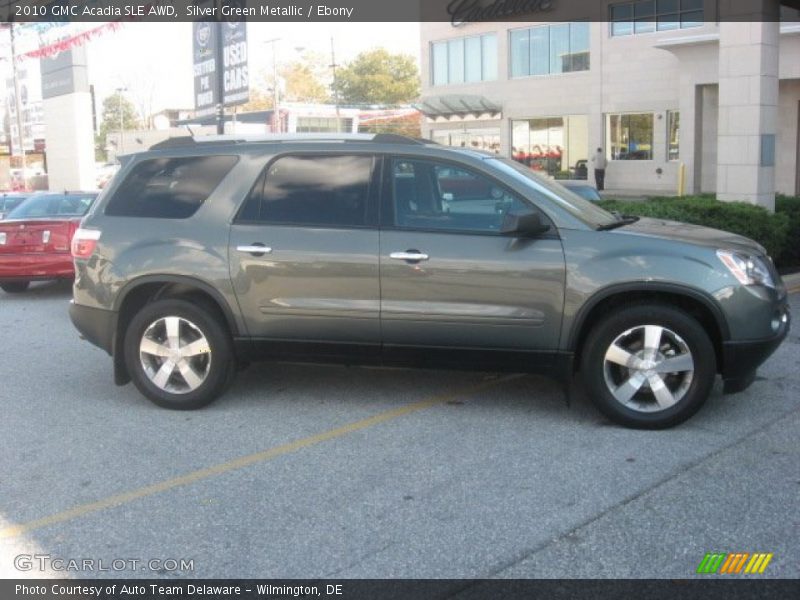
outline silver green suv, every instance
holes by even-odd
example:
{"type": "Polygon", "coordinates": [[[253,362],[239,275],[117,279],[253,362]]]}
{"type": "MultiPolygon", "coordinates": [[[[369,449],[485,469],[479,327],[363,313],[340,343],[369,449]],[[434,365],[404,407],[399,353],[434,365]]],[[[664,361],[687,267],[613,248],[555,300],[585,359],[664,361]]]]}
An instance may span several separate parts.
{"type": "Polygon", "coordinates": [[[506,158],[382,134],[261,139],[177,138],[130,157],[84,220],[72,243],[76,272],[71,317],[80,334],[112,355],[116,384],[134,383],[143,394],[162,407],[188,410],[206,405],[226,390],[239,366],[258,359],[394,365],[545,373],[569,383],[578,370],[598,409],[619,424],[643,428],[663,428],[682,422],[702,407],[719,372],[728,392],[742,390],[754,380],[756,369],[786,337],[790,321],[785,288],[763,248],[749,239],[721,231],[672,222],[611,214],[506,158]]]}

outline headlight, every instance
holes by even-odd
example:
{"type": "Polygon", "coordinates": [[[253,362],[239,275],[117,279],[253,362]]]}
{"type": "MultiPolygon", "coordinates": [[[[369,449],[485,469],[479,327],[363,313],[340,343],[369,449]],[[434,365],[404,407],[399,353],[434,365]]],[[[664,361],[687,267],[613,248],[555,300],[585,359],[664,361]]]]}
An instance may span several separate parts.
{"type": "Polygon", "coordinates": [[[718,250],[717,255],[730,272],[743,285],[761,285],[774,288],[775,284],[769,268],[764,258],[758,256],[723,250],[718,250]]]}
{"type": "Polygon", "coordinates": [[[6,232],[0,232],[0,245],[5,245],[7,241],[7,236],[6,232]]]}

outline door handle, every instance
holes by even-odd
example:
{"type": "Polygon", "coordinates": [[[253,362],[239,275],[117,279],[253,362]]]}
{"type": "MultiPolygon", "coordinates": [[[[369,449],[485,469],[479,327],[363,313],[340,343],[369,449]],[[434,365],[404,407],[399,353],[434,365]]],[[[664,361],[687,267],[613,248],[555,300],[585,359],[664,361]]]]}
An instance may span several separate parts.
{"type": "Polygon", "coordinates": [[[412,261],[414,262],[425,261],[429,260],[429,255],[420,252],[415,250],[411,250],[403,252],[394,252],[390,253],[389,258],[397,260],[412,261]]]}
{"type": "Polygon", "coordinates": [[[235,249],[239,252],[252,254],[255,256],[263,256],[264,254],[268,254],[272,252],[272,248],[271,248],[259,243],[255,243],[250,245],[238,245],[235,249]]]}

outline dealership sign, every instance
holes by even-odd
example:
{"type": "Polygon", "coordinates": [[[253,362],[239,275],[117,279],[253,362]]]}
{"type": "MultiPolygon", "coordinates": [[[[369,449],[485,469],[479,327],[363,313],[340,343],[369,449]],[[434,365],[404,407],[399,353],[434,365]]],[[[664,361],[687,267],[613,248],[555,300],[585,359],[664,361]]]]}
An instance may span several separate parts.
{"type": "Polygon", "coordinates": [[[218,61],[222,62],[223,67],[221,71],[224,105],[231,106],[247,103],[249,99],[248,60],[246,26],[246,22],[194,22],[193,27],[193,57],[195,108],[198,116],[213,114],[219,102],[220,82],[218,78],[219,74],[217,67],[218,61]]]}

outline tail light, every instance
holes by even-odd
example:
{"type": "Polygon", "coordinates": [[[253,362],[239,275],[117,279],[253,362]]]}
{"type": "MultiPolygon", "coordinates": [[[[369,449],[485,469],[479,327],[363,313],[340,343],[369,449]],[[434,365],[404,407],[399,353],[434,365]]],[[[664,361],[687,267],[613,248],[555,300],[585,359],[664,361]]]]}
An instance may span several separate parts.
{"type": "Polygon", "coordinates": [[[71,253],[73,258],[82,259],[88,259],[93,254],[101,235],[101,231],[97,230],[78,228],[73,236],[71,244],[71,253]]]}

